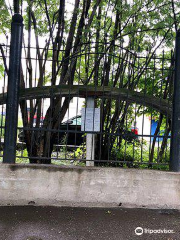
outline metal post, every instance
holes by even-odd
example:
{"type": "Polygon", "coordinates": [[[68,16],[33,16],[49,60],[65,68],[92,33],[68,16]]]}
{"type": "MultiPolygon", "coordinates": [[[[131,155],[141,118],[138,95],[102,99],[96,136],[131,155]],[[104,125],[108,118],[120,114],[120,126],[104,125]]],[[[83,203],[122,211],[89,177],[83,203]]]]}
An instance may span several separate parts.
{"type": "Polygon", "coordinates": [[[172,123],[172,127],[171,146],[171,151],[170,166],[170,170],[172,171],[179,172],[180,170],[180,30],[178,30],[176,37],[175,56],[175,71],[174,86],[173,105],[172,123]]]}
{"type": "Polygon", "coordinates": [[[21,60],[22,43],[23,25],[23,19],[21,15],[19,14],[15,14],[12,18],[11,30],[11,34],[10,57],[9,70],[8,85],[7,100],[6,107],[6,111],[5,134],[4,147],[3,162],[6,163],[15,163],[16,153],[17,128],[18,120],[18,114],[19,88],[20,82],[21,60]]]}
{"type": "MultiPolygon", "coordinates": [[[[89,133],[87,133],[86,138],[86,166],[94,166],[95,149],[95,134],[89,133]],[[91,161],[88,161],[89,160],[91,161]]],[[[95,107],[94,98],[92,97],[87,97],[87,108],[92,108],[94,109],[95,107]]]]}

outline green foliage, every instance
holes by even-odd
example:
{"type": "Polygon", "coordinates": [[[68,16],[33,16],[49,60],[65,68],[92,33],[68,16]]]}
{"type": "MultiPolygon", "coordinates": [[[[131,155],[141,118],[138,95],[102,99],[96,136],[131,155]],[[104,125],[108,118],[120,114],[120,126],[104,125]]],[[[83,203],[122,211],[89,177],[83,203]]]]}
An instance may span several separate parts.
{"type": "Polygon", "coordinates": [[[1,60],[0,61],[0,81],[2,81],[4,76],[4,66],[1,60]]]}
{"type": "Polygon", "coordinates": [[[79,146],[74,152],[73,152],[71,156],[76,159],[80,159],[85,160],[86,158],[86,146],[84,145],[79,146]]]}
{"type": "Polygon", "coordinates": [[[29,163],[28,154],[27,149],[22,150],[24,151],[17,150],[16,153],[16,157],[17,155],[16,159],[16,163],[20,163],[24,164],[29,163]]]}
{"type": "Polygon", "coordinates": [[[169,164],[168,166],[169,160],[170,150],[169,143],[165,153],[163,155],[162,159],[158,159],[160,150],[158,145],[155,148],[155,152],[154,154],[152,163],[154,163],[154,165],[153,165],[149,163],[148,165],[150,153],[150,147],[149,143],[144,140],[134,141],[130,143],[125,141],[126,140],[122,140],[122,143],[119,149],[117,142],[114,144],[112,152],[112,160],[120,161],[123,162],[119,165],[122,166],[132,167],[139,168],[147,168],[149,164],[149,168],[157,169],[161,169],[168,170],[169,168],[169,164]],[[124,161],[128,163],[123,163],[124,161]],[[165,165],[163,164],[167,164],[167,166],[165,165]],[[141,160],[142,157],[142,162],[141,160]]]}
{"type": "Polygon", "coordinates": [[[0,115],[0,137],[4,137],[5,129],[4,130],[5,124],[5,116],[0,115]]]}
{"type": "Polygon", "coordinates": [[[7,34],[10,30],[10,24],[11,18],[9,13],[8,10],[6,3],[4,0],[0,0],[0,34],[2,34],[2,33],[6,35],[7,35],[7,34]]]}

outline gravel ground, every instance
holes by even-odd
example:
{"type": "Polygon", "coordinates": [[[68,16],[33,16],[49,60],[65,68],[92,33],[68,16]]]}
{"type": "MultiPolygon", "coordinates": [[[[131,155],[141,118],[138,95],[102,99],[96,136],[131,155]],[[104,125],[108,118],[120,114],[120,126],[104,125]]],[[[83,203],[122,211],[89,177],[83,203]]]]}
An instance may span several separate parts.
{"type": "Polygon", "coordinates": [[[149,210],[145,209],[105,208],[79,208],[57,207],[44,207],[26,206],[22,207],[8,206],[6,207],[0,207],[0,240],[109,240],[107,239],[114,240],[155,239],[177,240],[180,239],[180,212],[175,210],[149,210]],[[168,233],[144,233],[151,230],[166,231],[171,231],[168,233]],[[143,235],[136,235],[134,230],[138,227],[142,227],[138,232],[140,234],[143,228],[143,235]]]}

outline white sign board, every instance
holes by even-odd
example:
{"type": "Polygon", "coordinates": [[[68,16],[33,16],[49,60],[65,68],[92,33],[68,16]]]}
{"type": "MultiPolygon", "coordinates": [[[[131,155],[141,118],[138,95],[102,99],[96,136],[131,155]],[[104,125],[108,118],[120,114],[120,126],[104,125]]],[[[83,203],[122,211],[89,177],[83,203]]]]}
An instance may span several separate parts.
{"type": "Polygon", "coordinates": [[[82,108],[81,113],[81,131],[85,131],[98,132],[100,131],[100,108],[82,108]]]}

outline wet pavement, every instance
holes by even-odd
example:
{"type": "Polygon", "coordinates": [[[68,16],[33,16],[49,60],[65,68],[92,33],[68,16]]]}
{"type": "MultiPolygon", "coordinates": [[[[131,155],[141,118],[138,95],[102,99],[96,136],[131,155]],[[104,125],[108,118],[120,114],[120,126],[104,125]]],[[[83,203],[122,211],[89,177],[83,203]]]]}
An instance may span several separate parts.
{"type": "Polygon", "coordinates": [[[107,240],[105,239],[116,240],[157,239],[176,240],[180,239],[180,212],[175,210],[151,210],[143,209],[105,208],[79,208],[57,207],[38,207],[32,206],[16,207],[8,206],[6,207],[0,207],[0,240],[107,240]],[[138,226],[141,229],[137,229],[137,235],[134,231],[138,226]]]}

